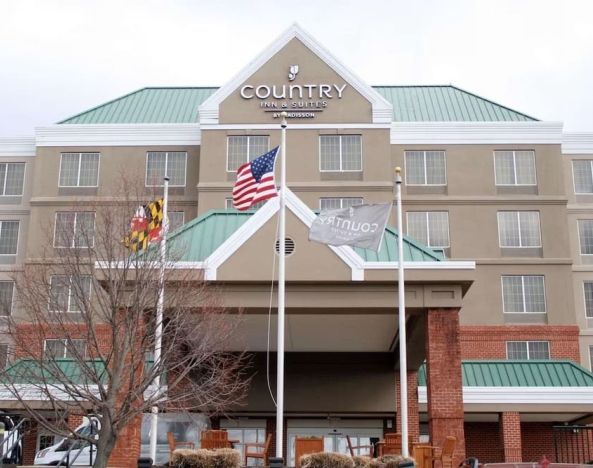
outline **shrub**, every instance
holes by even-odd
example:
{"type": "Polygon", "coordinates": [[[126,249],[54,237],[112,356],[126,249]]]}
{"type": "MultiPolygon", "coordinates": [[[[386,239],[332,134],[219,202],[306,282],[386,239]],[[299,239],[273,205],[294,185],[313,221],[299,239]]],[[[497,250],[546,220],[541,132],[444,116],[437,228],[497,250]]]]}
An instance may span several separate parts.
{"type": "Polygon", "coordinates": [[[353,456],[352,459],[354,463],[354,468],[367,468],[371,461],[371,458],[366,456],[353,456]]]}
{"type": "Polygon", "coordinates": [[[241,465],[241,457],[238,451],[231,449],[218,449],[214,450],[200,449],[179,449],[174,451],[170,461],[170,465],[179,468],[239,468],[241,465]]]}
{"type": "Polygon", "coordinates": [[[334,453],[321,452],[323,453],[318,453],[303,455],[300,460],[301,462],[301,468],[355,468],[355,464],[352,458],[346,455],[334,453]]]}
{"type": "Polygon", "coordinates": [[[405,458],[400,455],[384,455],[384,456],[371,460],[367,466],[367,468],[399,468],[400,464],[401,463],[412,460],[414,459],[409,458],[405,458]]]}

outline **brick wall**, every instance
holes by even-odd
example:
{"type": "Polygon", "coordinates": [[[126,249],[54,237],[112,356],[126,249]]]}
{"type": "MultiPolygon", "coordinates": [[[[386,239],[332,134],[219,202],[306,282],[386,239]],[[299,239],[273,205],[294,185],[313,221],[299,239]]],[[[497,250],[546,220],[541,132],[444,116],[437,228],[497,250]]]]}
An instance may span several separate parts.
{"type": "Polygon", "coordinates": [[[552,359],[567,359],[580,363],[580,354],[578,341],[579,331],[577,326],[520,325],[519,325],[507,325],[503,326],[460,326],[460,334],[462,359],[506,359],[506,341],[550,341],[550,354],[552,359]]]}
{"type": "MultiPolygon", "coordinates": [[[[418,392],[418,378],[417,371],[407,372],[408,411],[408,426],[409,442],[417,442],[419,439],[419,415],[418,392]]],[[[399,409],[400,402],[400,378],[399,369],[396,372],[396,405],[399,409]]],[[[401,412],[398,410],[396,414],[396,427],[398,432],[401,432],[401,412]]]]}
{"type": "Polygon", "coordinates": [[[530,423],[521,423],[522,441],[522,457],[524,462],[540,461],[544,454],[551,462],[555,462],[554,451],[553,431],[551,423],[530,423]]]}
{"type": "Polygon", "coordinates": [[[499,422],[500,428],[500,438],[502,443],[504,454],[504,462],[521,462],[522,458],[522,445],[520,413],[516,412],[504,412],[500,414],[499,422]]]}
{"type": "Polygon", "coordinates": [[[466,422],[464,426],[466,447],[466,457],[477,457],[481,463],[498,463],[504,461],[504,453],[500,442],[499,425],[497,422],[466,422]]]}
{"type": "Polygon", "coordinates": [[[37,443],[37,422],[31,422],[29,429],[25,433],[23,439],[22,445],[23,451],[23,465],[33,465],[36,453],[37,443]]]}
{"type": "Polygon", "coordinates": [[[461,355],[459,337],[459,311],[455,309],[432,309],[428,311],[426,325],[426,364],[429,430],[432,444],[440,447],[447,436],[454,436],[458,439],[454,455],[453,466],[457,466],[465,457],[464,414],[462,395],[461,366],[461,355]]]}

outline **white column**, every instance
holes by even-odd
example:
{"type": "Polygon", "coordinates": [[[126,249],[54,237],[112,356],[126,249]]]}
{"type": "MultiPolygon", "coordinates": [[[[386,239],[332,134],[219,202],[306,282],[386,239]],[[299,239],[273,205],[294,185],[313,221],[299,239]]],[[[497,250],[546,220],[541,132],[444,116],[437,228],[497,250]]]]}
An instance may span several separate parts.
{"type": "Polygon", "coordinates": [[[399,338],[400,370],[400,404],[398,410],[400,412],[402,443],[402,456],[409,457],[408,438],[408,409],[407,386],[407,357],[406,334],[405,292],[404,271],[403,234],[402,210],[401,197],[401,188],[402,180],[400,167],[396,167],[396,205],[398,237],[398,316],[399,338]]]}

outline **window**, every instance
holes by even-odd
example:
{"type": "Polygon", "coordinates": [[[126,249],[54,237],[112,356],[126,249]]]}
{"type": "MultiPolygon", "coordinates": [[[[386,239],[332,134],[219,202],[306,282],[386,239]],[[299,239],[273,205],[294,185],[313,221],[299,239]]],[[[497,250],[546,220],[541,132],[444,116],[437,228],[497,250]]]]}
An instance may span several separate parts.
{"type": "Polygon", "coordinates": [[[320,210],[327,210],[347,208],[352,206],[359,205],[363,204],[363,198],[359,197],[355,197],[333,198],[328,197],[326,198],[320,198],[320,210]]]}
{"type": "Polygon", "coordinates": [[[184,223],[184,212],[182,211],[168,211],[167,216],[168,214],[169,224],[169,232],[171,232],[182,226],[184,223]]]}
{"type": "Polygon", "coordinates": [[[99,157],[99,153],[62,153],[61,157],[59,181],[59,187],[96,187],[98,183],[99,157]]]}
{"type": "Polygon", "coordinates": [[[405,151],[405,163],[406,185],[447,185],[446,175],[445,151],[405,151]]]}
{"type": "Polygon", "coordinates": [[[90,300],[91,290],[91,277],[87,275],[78,277],[63,275],[52,275],[50,282],[50,297],[49,310],[53,312],[79,312],[82,310],[83,300],[90,300]]]}
{"type": "Polygon", "coordinates": [[[14,281],[0,281],[0,316],[10,316],[12,311],[13,302],[14,286],[14,281]]]}
{"type": "MultiPolygon", "coordinates": [[[[234,209],[233,204],[233,199],[229,197],[228,197],[226,198],[225,199],[225,209],[229,210],[233,210],[234,209]]],[[[249,209],[250,210],[256,210],[262,207],[268,200],[264,200],[264,201],[259,202],[252,205],[249,209]]]]}
{"type": "Polygon", "coordinates": [[[589,319],[593,319],[593,282],[586,281],[584,284],[584,295],[585,305],[586,317],[589,319]]]}
{"type": "Polygon", "coordinates": [[[46,339],[44,342],[44,353],[47,358],[68,358],[85,357],[86,353],[86,340],[82,339],[46,339]]]}
{"type": "Polygon", "coordinates": [[[268,152],[269,146],[269,136],[229,136],[227,142],[227,172],[234,172],[243,164],[256,158],[268,152]]]}
{"type": "Polygon", "coordinates": [[[593,160],[572,160],[573,171],[574,189],[576,194],[593,194],[593,160]]]}
{"type": "Polygon", "coordinates": [[[580,251],[581,255],[593,255],[593,220],[578,220],[579,234],[580,251]]]}
{"type": "Polygon", "coordinates": [[[145,185],[148,187],[160,187],[164,185],[164,177],[169,176],[169,187],[185,187],[186,183],[186,170],[187,152],[147,152],[146,177],[145,185]]]}
{"type": "Polygon", "coordinates": [[[537,184],[536,179],[535,154],[533,150],[512,151],[507,150],[503,151],[494,151],[495,167],[495,183],[499,186],[509,185],[513,186],[522,185],[532,186],[537,184]]]}
{"type": "Polygon", "coordinates": [[[593,346],[589,346],[589,350],[590,366],[591,371],[593,371],[593,346]]]}
{"type": "Polygon", "coordinates": [[[0,255],[16,255],[17,251],[18,238],[19,230],[19,221],[0,221],[0,255]]]}
{"type": "Polygon", "coordinates": [[[347,172],[362,171],[362,144],[360,135],[321,135],[319,140],[320,150],[320,171],[347,172]]]}
{"type": "Polygon", "coordinates": [[[449,229],[448,212],[407,212],[407,235],[418,241],[430,247],[444,248],[448,248],[450,244],[449,237],[449,229]]]}
{"type": "Polygon", "coordinates": [[[513,211],[502,211],[498,213],[498,221],[499,241],[500,247],[506,248],[529,247],[541,247],[540,224],[539,212],[535,211],[527,211],[523,212],[513,211]]]}
{"type": "Polygon", "coordinates": [[[0,166],[0,195],[5,196],[21,196],[23,192],[25,165],[24,163],[2,163],[0,166]]]}
{"type": "Polygon", "coordinates": [[[544,276],[502,276],[503,307],[504,313],[546,313],[544,276]]]}
{"type": "Polygon", "coordinates": [[[93,247],[94,243],[95,212],[57,212],[56,215],[54,235],[54,247],[63,248],[80,248],[93,247]]]}
{"type": "Polygon", "coordinates": [[[522,360],[535,359],[546,360],[550,359],[549,344],[547,341],[507,341],[506,345],[507,349],[507,359],[512,360],[522,360]]]}

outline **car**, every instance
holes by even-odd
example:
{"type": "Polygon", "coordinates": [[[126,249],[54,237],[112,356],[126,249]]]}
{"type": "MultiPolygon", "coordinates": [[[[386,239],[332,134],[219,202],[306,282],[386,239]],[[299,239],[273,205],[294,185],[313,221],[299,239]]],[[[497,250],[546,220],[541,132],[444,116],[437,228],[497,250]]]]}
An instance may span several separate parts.
{"type": "MultiPolygon", "coordinates": [[[[71,437],[64,438],[55,444],[40,451],[35,455],[34,465],[82,465],[89,466],[93,464],[94,459],[96,452],[96,444],[91,444],[87,441],[71,437]]],[[[74,429],[73,433],[87,437],[91,436],[95,439],[98,439],[98,433],[100,429],[100,419],[94,415],[88,417],[84,417],[81,425],[74,429]]]]}

